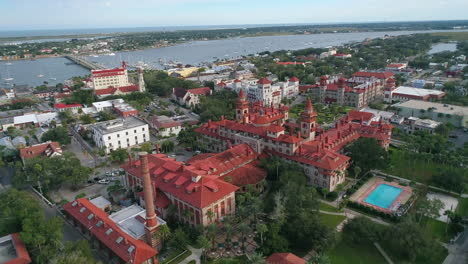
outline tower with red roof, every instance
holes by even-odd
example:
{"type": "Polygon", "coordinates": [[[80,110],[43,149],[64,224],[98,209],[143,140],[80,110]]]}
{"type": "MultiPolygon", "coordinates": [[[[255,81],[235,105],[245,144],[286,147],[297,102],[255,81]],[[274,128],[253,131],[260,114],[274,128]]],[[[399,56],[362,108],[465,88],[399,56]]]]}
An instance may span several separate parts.
{"type": "Polygon", "coordinates": [[[301,114],[301,125],[300,123],[301,129],[301,137],[310,140],[314,140],[315,138],[316,122],[316,117],[317,115],[313,108],[312,104],[310,99],[307,99],[305,109],[301,114]]]}
{"type": "Polygon", "coordinates": [[[249,110],[249,105],[246,99],[243,89],[241,89],[239,93],[239,96],[236,102],[236,121],[240,123],[241,122],[245,121],[247,123],[249,122],[248,118],[249,110]],[[247,118],[246,119],[246,120],[243,119],[247,118]]]}
{"type": "Polygon", "coordinates": [[[387,80],[385,84],[384,95],[384,100],[387,102],[391,102],[392,100],[392,94],[393,92],[396,88],[396,82],[394,78],[393,77],[388,79],[387,80]]]}

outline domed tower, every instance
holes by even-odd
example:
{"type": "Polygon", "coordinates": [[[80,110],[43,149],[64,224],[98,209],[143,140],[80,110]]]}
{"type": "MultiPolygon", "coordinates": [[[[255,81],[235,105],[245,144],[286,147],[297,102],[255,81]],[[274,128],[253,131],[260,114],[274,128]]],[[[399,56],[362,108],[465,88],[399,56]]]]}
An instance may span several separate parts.
{"type": "Polygon", "coordinates": [[[394,78],[390,78],[386,81],[385,85],[384,96],[384,101],[387,102],[392,102],[392,94],[396,87],[396,82],[394,78]]]}
{"type": "Polygon", "coordinates": [[[244,93],[244,91],[241,87],[239,94],[238,100],[236,102],[236,121],[240,123],[244,121],[245,121],[247,123],[249,122],[248,118],[249,110],[249,106],[248,102],[244,93]],[[247,118],[244,120],[244,115],[247,118]]]}
{"type": "Polygon", "coordinates": [[[301,137],[305,139],[312,140],[316,139],[315,138],[316,122],[316,117],[317,115],[313,108],[312,104],[310,99],[307,99],[305,109],[301,114],[301,137]]]}

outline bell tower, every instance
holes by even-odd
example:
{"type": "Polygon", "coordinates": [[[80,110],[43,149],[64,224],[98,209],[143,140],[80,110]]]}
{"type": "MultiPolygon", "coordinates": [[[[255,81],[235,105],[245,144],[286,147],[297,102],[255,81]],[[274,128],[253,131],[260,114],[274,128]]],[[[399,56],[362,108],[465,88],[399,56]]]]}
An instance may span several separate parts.
{"type": "Polygon", "coordinates": [[[248,118],[249,110],[249,105],[243,90],[241,87],[239,94],[238,100],[236,102],[236,122],[241,123],[245,121],[245,123],[248,123],[249,122],[248,118]]]}
{"type": "Polygon", "coordinates": [[[305,109],[301,114],[301,137],[308,140],[314,140],[315,138],[316,122],[316,117],[317,115],[313,108],[312,104],[310,99],[307,99],[305,109]]]}

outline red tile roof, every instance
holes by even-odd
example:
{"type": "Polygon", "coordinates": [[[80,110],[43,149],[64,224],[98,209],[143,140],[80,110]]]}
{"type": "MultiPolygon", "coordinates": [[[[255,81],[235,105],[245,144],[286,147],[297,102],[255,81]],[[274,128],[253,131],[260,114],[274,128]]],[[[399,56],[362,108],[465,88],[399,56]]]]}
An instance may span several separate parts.
{"type": "Polygon", "coordinates": [[[9,261],[2,263],[5,264],[28,264],[32,262],[25,245],[21,239],[19,233],[12,233],[14,234],[10,234],[12,242],[13,242],[17,257],[16,258],[9,261]]]}
{"type": "Polygon", "coordinates": [[[261,78],[257,83],[258,84],[271,84],[272,82],[270,80],[265,77],[261,78]]]}
{"type": "Polygon", "coordinates": [[[72,108],[75,107],[82,107],[82,105],[80,104],[72,104],[56,103],[58,104],[54,104],[54,107],[58,109],[72,108]]]}
{"type": "Polygon", "coordinates": [[[95,94],[99,96],[102,95],[113,95],[117,90],[117,88],[113,87],[109,87],[104,89],[95,90],[95,94]]]}
{"type": "Polygon", "coordinates": [[[20,155],[22,159],[28,159],[39,156],[45,156],[49,157],[53,155],[54,153],[58,153],[61,154],[62,150],[59,143],[57,142],[48,142],[40,144],[39,144],[28,147],[27,147],[20,149],[20,155]]]}
{"type": "Polygon", "coordinates": [[[386,79],[394,76],[395,74],[391,72],[387,71],[388,72],[357,72],[353,74],[353,77],[374,77],[380,79],[386,79]]]}
{"type": "Polygon", "coordinates": [[[178,98],[182,98],[186,95],[187,91],[187,90],[183,88],[176,87],[174,88],[173,89],[173,94],[178,98]]]}
{"type": "Polygon", "coordinates": [[[367,112],[363,112],[355,110],[351,110],[348,114],[349,118],[352,120],[361,120],[361,119],[365,122],[369,122],[373,117],[374,115],[371,113],[367,112]]]}
{"type": "Polygon", "coordinates": [[[297,77],[293,77],[288,80],[291,82],[299,82],[300,81],[297,77]]]}
{"type": "Polygon", "coordinates": [[[129,85],[131,86],[127,86],[119,87],[118,90],[123,93],[134,92],[140,91],[139,90],[139,86],[137,85],[129,85]]]}
{"type": "MultiPolygon", "coordinates": [[[[186,166],[182,163],[168,157],[162,154],[153,154],[148,156],[150,172],[152,176],[152,180],[160,191],[168,193],[200,209],[204,208],[225,197],[236,191],[239,188],[218,178],[218,172],[211,171],[202,169],[197,166],[190,165],[186,166]]],[[[140,162],[136,161],[133,165],[129,164],[122,166],[127,172],[137,177],[141,178],[140,162]]],[[[208,165],[205,169],[210,169],[208,165]]]]}
{"type": "Polygon", "coordinates": [[[271,256],[266,259],[266,262],[269,264],[305,264],[306,262],[305,260],[291,253],[273,253],[271,256]]]}
{"type": "Polygon", "coordinates": [[[191,89],[187,90],[187,92],[195,95],[208,95],[212,92],[211,91],[210,87],[201,87],[203,88],[199,88],[191,89]]]}
{"type": "Polygon", "coordinates": [[[97,207],[85,198],[81,198],[67,204],[63,207],[66,212],[79,222],[100,241],[125,262],[129,262],[137,264],[141,263],[156,256],[157,251],[144,242],[134,238],[125,232],[113,221],[109,217],[105,212],[97,207]]]}

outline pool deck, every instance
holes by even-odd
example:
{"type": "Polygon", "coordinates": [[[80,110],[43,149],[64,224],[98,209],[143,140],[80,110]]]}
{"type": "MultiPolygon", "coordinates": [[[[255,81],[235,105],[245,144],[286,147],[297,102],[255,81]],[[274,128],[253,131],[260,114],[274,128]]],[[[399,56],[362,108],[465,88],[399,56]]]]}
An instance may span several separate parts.
{"type": "Polygon", "coordinates": [[[364,205],[386,213],[392,214],[398,209],[399,205],[403,205],[408,201],[412,194],[412,190],[410,187],[401,185],[396,182],[388,182],[382,179],[377,177],[373,177],[368,181],[350,197],[350,200],[354,202],[360,203],[364,205]],[[381,184],[385,184],[396,187],[402,189],[402,191],[395,199],[389,207],[390,208],[384,208],[365,202],[366,198],[381,184]]]}

